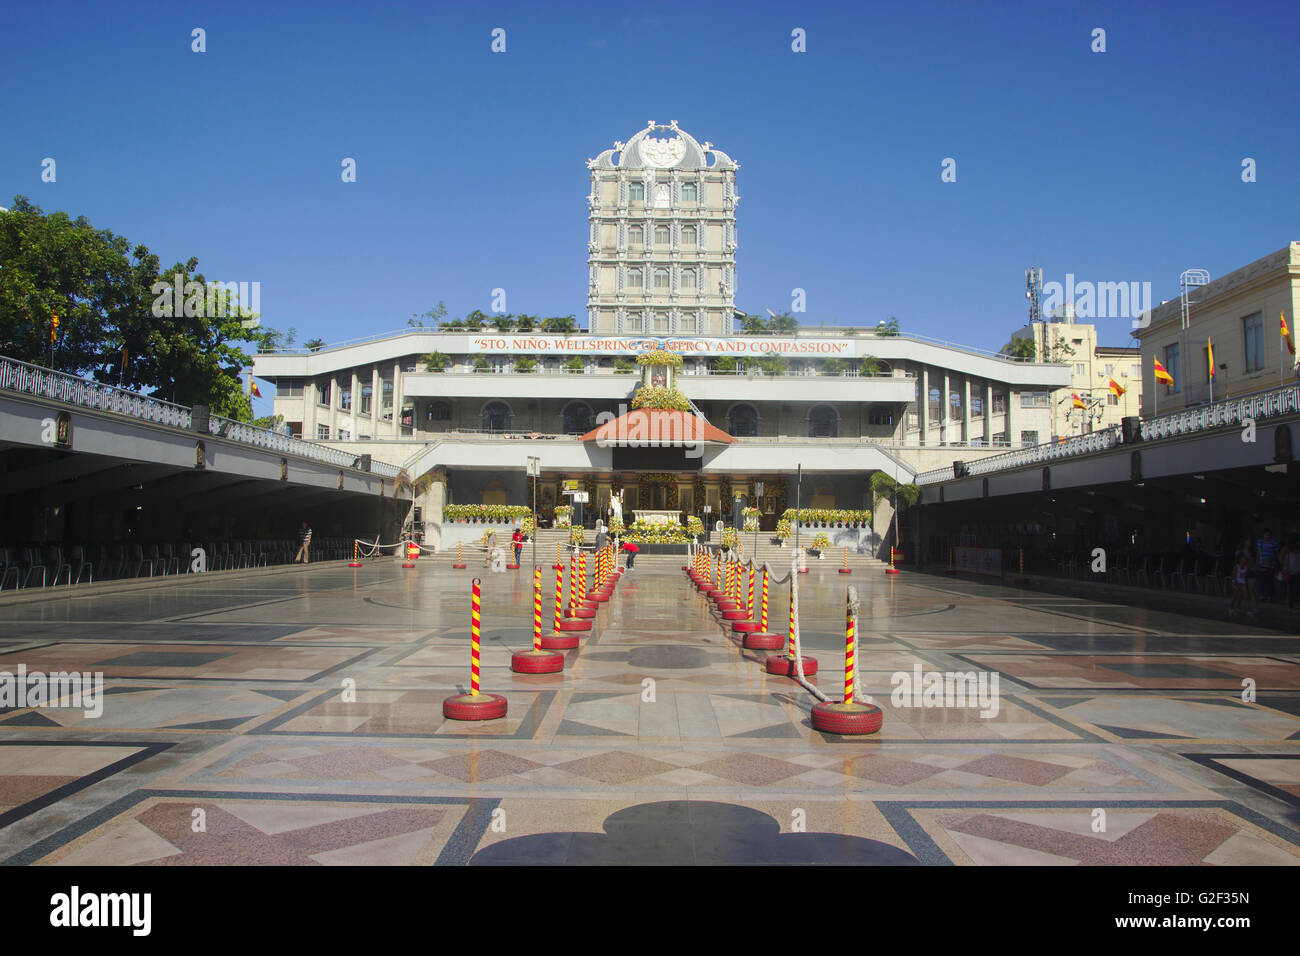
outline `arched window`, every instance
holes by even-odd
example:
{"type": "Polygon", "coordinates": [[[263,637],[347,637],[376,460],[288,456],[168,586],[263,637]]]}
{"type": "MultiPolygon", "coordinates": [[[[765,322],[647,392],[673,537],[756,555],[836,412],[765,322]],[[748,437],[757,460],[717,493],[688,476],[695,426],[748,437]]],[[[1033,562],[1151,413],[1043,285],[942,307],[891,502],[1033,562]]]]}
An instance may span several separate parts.
{"type": "Polygon", "coordinates": [[[570,402],[564,409],[562,415],[562,431],[567,434],[584,434],[593,428],[594,417],[591,407],[584,402],[570,402]]]}
{"type": "Polygon", "coordinates": [[[681,273],[681,288],[684,290],[696,290],[696,272],[692,269],[684,269],[681,273]]]}
{"type": "Polygon", "coordinates": [[[809,416],[809,437],[836,437],[838,432],[838,417],[834,409],[827,405],[818,405],[811,410],[809,416]]]}
{"type": "Polygon", "coordinates": [[[693,246],[697,244],[697,232],[695,226],[683,226],[681,234],[682,246],[693,246]]]}
{"type": "Polygon", "coordinates": [[[642,270],[638,268],[633,268],[628,270],[628,284],[629,288],[640,289],[644,287],[644,280],[642,270]]]}
{"type": "Polygon", "coordinates": [[[682,183],[682,190],[681,197],[683,202],[688,202],[692,203],[697,202],[697,183],[682,183]]]}
{"type": "Polygon", "coordinates": [[[644,245],[644,232],[643,227],[638,225],[630,227],[629,232],[629,245],[633,247],[640,247],[644,245]]]}
{"type": "Polygon", "coordinates": [[[668,245],[670,241],[670,230],[668,226],[664,225],[657,225],[654,229],[654,243],[657,245],[668,245]]]}
{"type": "Polygon", "coordinates": [[[668,270],[663,268],[654,270],[654,289],[659,290],[669,289],[670,284],[670,279],[668,270]]]}
{"type": "Polygon", "coordinates": [[[509,408],[505,403],[498,401],[493,401],[484,406],[482,414],[482,426],[485,431],[508,431],[511,427],[511,413],[509,408]]]}
{"type": "Polygon", "coordinates": [[[727,418],[727,432],[731,435],[737,437],[756,437],[758,429],[758,416],[753,406],[746,404],[739,404],[734,406],[729,410],[727,418]]]}

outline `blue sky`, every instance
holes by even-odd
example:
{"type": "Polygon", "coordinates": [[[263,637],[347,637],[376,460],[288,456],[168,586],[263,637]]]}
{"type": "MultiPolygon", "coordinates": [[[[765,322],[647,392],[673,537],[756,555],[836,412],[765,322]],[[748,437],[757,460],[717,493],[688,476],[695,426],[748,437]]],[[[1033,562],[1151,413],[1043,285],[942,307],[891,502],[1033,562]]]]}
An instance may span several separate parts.
{"type": "MultiPolygon", "coordinates": [[[[333,342],[392,329],[443,299],[453,315],[490,307],[491,289],[506,288],[508,311],[585,316],[588,159],[653,121],[673,120],[738,160],[738,306],[752,312],[790,309],[792,288],[807,290],[807,320],[866,326],[896,314],[905,330],[996,350],[1025,319],[1024,268],[1039,264],[1046,280],[1151,281],[1156,301],[1177,296],[1180,271],[1201,266],[1217,277],[1300,238],[1300,126],[1294,114],[1300,5],[1290,2],[1241,4],[860,4],[632,5],[371,3],[265,4],[117,4],[3,5],[0,28],[8,39],[0,72],[0,205],[18,193],[146,244],[167,263],[195,255],[209,279],[261,282],[262,323],[333,342]],[[42,158],[57,159],[57,183],[40,182],[42,158]],[[357,183],[340,181],[342,158],[357,159],[357,183]],[[1258,182],[1241,182],[1242,158],[1257,160],[1258,182]],[[206,29],[207,53],[191,53],[192,28],[206,29]],[[957,160],[957,182],[939,181],[943,158],[957,160]],[[1090,52],[1092,28],[1106,29],[1106,53],[1090,52]],[[791,52],[793,28],[807,30],[807,53],[791,52]],[[506,29],[506,53],[489,50],[494,27],[506,29]]],[[[1098,320],[1104,343],[1128,344],[1128,320],[1098,320]]]]}

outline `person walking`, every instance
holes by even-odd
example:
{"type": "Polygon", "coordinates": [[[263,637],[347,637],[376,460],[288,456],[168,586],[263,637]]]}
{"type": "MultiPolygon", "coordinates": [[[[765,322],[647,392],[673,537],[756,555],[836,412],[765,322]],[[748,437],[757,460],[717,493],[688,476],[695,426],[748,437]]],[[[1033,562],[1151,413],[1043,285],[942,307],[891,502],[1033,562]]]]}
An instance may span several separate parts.
{"type": "Polygon", "coordinates": [[[1245,607],[1248,619],[1254,617],[1254,602],[1253,593],[1250,585],[1251,579],[1251,570],[1249,556],[1245,553],[1238,551],[1236,562],[1232,570],[1231,583],[1232,587],[1229,609],[1230,618],[1236,617],[1238,611],[1245,607]]]}
{"type": "Polygon", "coordinates": [[[1271,602],[1274,594],[1274,578],[1277,571],[1276,558],[1278,547],[1278,543],[1272,536],[1270,529],[1265,529],[1262,536],[1256,543],[1255,553],[1258,570],[1259,592],[1260,596],[1263,600],[1271,602]]]}
{"type": "Polygon", "coordinates": [[[520,561],[520,556],[524,541],[524,537],[520,528],[516,527],[512,534],[511,540],[514,556],[513,564],[519,565],[520,561]]]}
{"type": "Polygon", "coordinates": [[[301,522],[298,534],[298,538],[300,546],[294,560],[295,563],[309,563],[309,548],[312,532],[306,520],[301,522]]]}
{"type": "Polygon", "coordinates": [[[608,539],[608,533],[606,527],[603,522],[598,522],[596,532],[594,546],[596,552],[598,553],[603,550],[607,543],[608,539]]]}

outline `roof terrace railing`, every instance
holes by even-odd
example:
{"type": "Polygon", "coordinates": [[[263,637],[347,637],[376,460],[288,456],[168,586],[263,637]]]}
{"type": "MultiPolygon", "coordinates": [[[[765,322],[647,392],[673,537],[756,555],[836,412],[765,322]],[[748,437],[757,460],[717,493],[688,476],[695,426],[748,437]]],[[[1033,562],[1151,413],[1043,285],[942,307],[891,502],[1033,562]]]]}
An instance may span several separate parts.
{"type": "MultiPolygon", "coordinates": [[[[1188,409],[1181,409],[1141,421],[1140,433],[1142,441],[1153,441],[1231,426],[1239,427],[1247,421],[1300,413],[1300,382],[1188,409]]],[[[966,474],[971,477],[1104,451],[1124,443],[1119,427],[1112,426],[1103,430],[965,463],[966,474]]],[[[955,479],[954,470],[950,467],[929,470],[918,475],[917,484],[932,484],[955,479]]]]}
{"type": "MultiPolygon", "coordinates": [[[[0,389],[50,399],[71,405],[114,414],[138,421],[188,430],[193,428],[193,409],[150,396],[0,356],[0,389]]],[[[237,442],[341,467],[352,468],[357,464],[357,455],[217,415],[210,415],[208,427],[209,434],[237,442]]],[[[372,461],[371,472],[386,477],[396,476],[398,469],[388,463],[372,461]]]]}

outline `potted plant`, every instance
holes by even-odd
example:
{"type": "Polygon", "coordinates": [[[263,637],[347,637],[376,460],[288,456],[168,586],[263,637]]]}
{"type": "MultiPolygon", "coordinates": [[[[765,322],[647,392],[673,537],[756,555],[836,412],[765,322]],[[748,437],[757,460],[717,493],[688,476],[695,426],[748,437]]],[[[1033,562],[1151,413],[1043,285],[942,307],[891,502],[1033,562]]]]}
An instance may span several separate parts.
{"type": "Polygon", "coordinates": [[[831,545],[828,536],[823,533],[818,533],[815,537],[811,547],[809,549],[809,554],[821,558],[825,556],[821,553],[831,545]]]}

